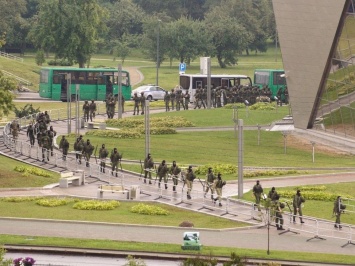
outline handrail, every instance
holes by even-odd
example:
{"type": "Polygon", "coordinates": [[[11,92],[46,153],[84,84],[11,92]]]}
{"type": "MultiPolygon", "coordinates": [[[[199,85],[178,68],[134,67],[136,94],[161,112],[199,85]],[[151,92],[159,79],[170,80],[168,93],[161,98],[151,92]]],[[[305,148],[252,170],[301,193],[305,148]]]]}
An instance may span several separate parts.
{"type": "Polygon", "coordinates": [[[28,86],[32,86],[33,85],[32,82],[31,82],[16,75],[14,75],[14,74],[4,70],[1,70],[3,73],[14,78],[19,81],[19,82],[28,86]]]}
{"type": "Polygon", "coordinates": [[[14,60],[22,62],[24,61],[23,58],[12,55],[4,52],[0,51],[0,56],[4,57],[5,58],[14,60]]]}

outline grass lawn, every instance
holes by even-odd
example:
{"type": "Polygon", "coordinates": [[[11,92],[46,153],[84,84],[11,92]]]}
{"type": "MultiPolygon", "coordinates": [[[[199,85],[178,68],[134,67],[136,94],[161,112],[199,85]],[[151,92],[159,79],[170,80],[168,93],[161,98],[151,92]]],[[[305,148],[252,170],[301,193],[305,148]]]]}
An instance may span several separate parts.
{"type": "Polygon", "coordinates": [[[168,253],[189,254],[207,256],[223,256],[230,257],[231,252],[234,252],[241,257],[266,259],[275,260],[313,261],[322,263],[339,263],[353,265],[355,258],[355,256],[335,254],[314,253],[275,251],[271,250],[270,255],[266,255],[266,250],[232,248],[228,247],[222,247],[204,246],[200,252],[181,250],[181,245],[161,243],[153,243],[131,242],[104,240],[92,240],[82,239],[62,238],[27,236],[1,235],[0,241],[0,245],[6,244],[13,245],[55,246],[62,247],[71,247],[82,248],[114,250],[139,251],[168,253]]]}
{"type": "Polygon", "coordinates": [[[144,215],[130,212],[130,209],[134,206],[138,204],[138,202],[120,202],[120,206],[113,210],[101,211],[83,210],[79,210],[72,208],[73,203],[69,203],[68,205],[56,207],[45,207],[37,205],[35,201],[23,202],[15,202],[17,203],[0,201],[0,211],[2,216],[7,217],[15,217],[32,218],[47,219],[70,220],[77,220],[97,222],[119,223],[149,225],[174,226],[178,227],[181,222],[188,220],[193,223],[195,228],[211,228],[216,229],[242,227],[248,225],[244,223],[236,222],[221,218],[202,214],[197,212],[189,211],[168,205],[152,203],[147,203],[147,204],[161,207],[169,212],[169,215],[144,215]]]}
{"type": "Polygon", "coordinates": [[[0,177],[0,188],[4,188],[35,187],[42,187],[49,184],[56,183],[59,181],[59,174],[52,172],[48,172],[51,173],[51,177],[46,177],[38,176],[31,174],[24,176],[19,172],[13,170],[17,166],[32,167],[26,164],[9,158],[4,156],[0,155],[1,166],[0,177]]]}
{"type": "MultiPolygon", "coordinates": [[[[170,135],[152,135],[150,141],[150,151],[156,163],[161,162],[164,158],[169,164],[175,159],[179,165],[201,165],[212,164],[216,163],[237,165],[238,159],[238,141],[235,137],[233,131],[220,131],[206,132],[187,132],[170,135]]],[[[292,142],[288,142],[287,154],[284,154],[284,140],[280,132],[272,132],[260,131],[260,145],[257,145],[258,131],[244,131],[244,165],[258,167],[310,167],[308,168],[326,167],[330,170],[335,167],[354,167],[354,160],[353,156],[338,155],[319,151],[316,155],[316,160],[312,164],[312,148],[310,143],[308,147],[292,146],[292,142]]],[[[145,139],[122,139],[92,136],[88,137],[83,136],[90,139],[91,143],[96,146],[105,143],[107,149],[110,151],[116,146],[119,152],[123,154],[123,159],[139,160],[143,160],[145,152],[145,139]]],[[[72,150],[74,138],[72,136],[69,140],[72,150]]]]}

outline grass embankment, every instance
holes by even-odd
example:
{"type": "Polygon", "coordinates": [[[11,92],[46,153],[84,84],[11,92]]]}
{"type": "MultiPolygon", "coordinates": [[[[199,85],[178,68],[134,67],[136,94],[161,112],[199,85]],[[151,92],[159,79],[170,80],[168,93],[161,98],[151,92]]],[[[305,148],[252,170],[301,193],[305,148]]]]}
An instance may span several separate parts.
{"type": "Polygon", "coordinates": [[[355,259],[355,256],[335,254],[311,253],[302,252],[270,251],[270,255],[266,255],[266,250],[247,249],[224,247],[203,246],[202,251],[191,251],[181,250],[181,245],[161,243],[146,243],[129,241],[131,242],[104,240],[93,240],[83,239],[61,238],[28,236],[1,235],[0,245],[6,244],[13,245],[31,245],[46,246],[67,247],[116,250],[153,252],[170,253],[188,254],[208,256],[223,256],[230,257],[230,253],[234,252],[241,257],[279,260],[310,261],[324,263],[340,263],[352,265],[355,259]]]}
{"type": "Polygon", "coordinates": [[[48,172],[52,175],[49,177],[38,176],[33,174],[28,174],[24,175],[21,173],[14,170],[16,166],[19,167],[19,166],[26,167],[31,167],[24,163],[8,158],[4,156],[0,155],[1,166],[0,177],[0,188],[11,188],[34,187],[42,187],[49,184],[53,183],[57,183],[59,179],[59,174],[52,172],[48,172]]]}

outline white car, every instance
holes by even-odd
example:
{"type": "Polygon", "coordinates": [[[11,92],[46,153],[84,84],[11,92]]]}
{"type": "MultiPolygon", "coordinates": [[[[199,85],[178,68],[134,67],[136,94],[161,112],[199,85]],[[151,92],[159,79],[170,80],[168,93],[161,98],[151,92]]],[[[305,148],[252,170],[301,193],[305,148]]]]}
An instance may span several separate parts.
{"type": "Polygon", "coordinates": [[[145,95],[146,99],[151,101],[154,100],[163,100],[166,93],[166,90],[158,86],[154,85],[144,85],[132,90],[131,97],[132,99],[134,95],[136,92],[138,96],[141,96],[141,92],[144,92],[144,97],[145,95]]]}

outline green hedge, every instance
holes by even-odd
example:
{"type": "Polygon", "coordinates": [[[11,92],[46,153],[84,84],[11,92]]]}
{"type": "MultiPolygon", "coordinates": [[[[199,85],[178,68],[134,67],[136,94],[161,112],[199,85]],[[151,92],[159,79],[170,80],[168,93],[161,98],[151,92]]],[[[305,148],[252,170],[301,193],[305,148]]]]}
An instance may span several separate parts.
{"type": "Polygon", "coordinates": [[[169,215],[169,212],[162,208],[157,206],[149,205],[141,203],[137,205],[136,205],[131,208],[131,212],[140,214],[149,215],[169,215]]]}
{"type": "Polygon", "coordinates": [[[44,198],[36,200],[36,204],[41,206],[48,207],[52,207],[63,206],[68,204],[74,201],[73,199],[67,198],[44,198]]]}
{"type": "MultiPolygon", "coordinates": [[[[180,116],[172,117],[169,116],[165,117],[154,117],[150,119],[150,126],[153,127],[167,127],[171,128],[182,127],[194,127],[194,124],[183,117],[178,117],[180,116]]],[[[113,119],[109,119],[105,121],[108,126],[114,127],[125,128],[131,128],[144,127],[144,121],[143,117],[138,119],[134,118],[113,119]]]]}
{"type": "Polygon", "coordinates": [[[111,138],[130,139],[137,139],[143,137],[141,133],[138,129],[134,130],[130,129],[132,130],[93,130],[86,132],[85,136],[92,136],[107,137],[111,138]]]}
{"type": "Polygon", "coordinates": [[[21,166],[17,166],[13,169],[16,170],[14,171],[21,172],[23,176],[29,176],[29,174],[32,174],[38,176],[48,177],[52,177],[52,175],[47,171],[43,170],[39,168],[33,167],[21,166]]]}
{"type": "Polygon", "coordinates": [[[113,200],[109,201],[91,200],[86,200],[84,201],[80,201],[74,204],[73,207],[74,209],[85,210],[112,210],[118,207],[121,204],[117,201],[113,200]]]}

